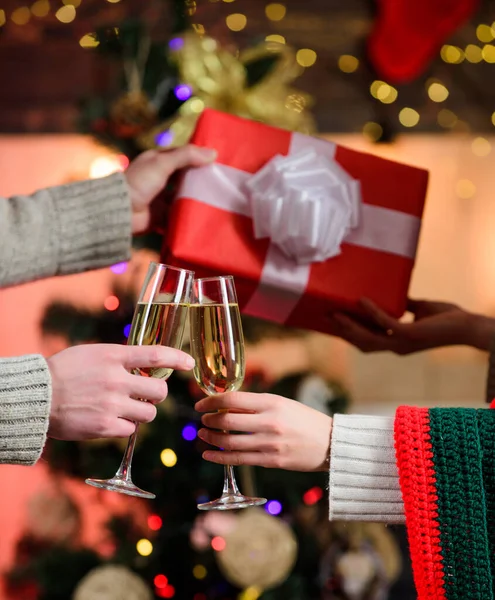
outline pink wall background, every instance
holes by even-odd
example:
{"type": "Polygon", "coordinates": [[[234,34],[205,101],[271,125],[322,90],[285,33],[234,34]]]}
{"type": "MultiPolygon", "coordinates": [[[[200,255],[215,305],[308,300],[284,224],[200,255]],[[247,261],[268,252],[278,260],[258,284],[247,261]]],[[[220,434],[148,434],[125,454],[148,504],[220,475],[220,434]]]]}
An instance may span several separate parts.
{"type": "MultiPolygon", "coordinates": [[[[110,289],[113,273],[108,269],[96,272],[42,281],[0,291],[0,356],[11,356],[29,353],[51,354],[59,349],[53,341],[49,344],[42,340],[39,330],[39,322],[46,304],[54,299],[65,299],[81,306],[101,306],[110,289]]],[[[32,192],[39,188],[88,177],[95,160],[109,154],[82,136],[0,136],[0,196],[6,196],[32,192]]],[[[1,511],[0,516],[0,572],[12,565],[16,541],[27,525],[29,501],[40,494],[54,494],[53,483],[49,477],[47,466],[41,462],[34,467],[0,466],[1,511]]],[[[72,496],[81,511],[83,524],[80,541],[97,546],[103,544],[101,537],[101,526],[108,518],[109,513],[129,508],[129,499],[115,494],[102,493],[78,481],[63,480],[62,485],[64,490],[72,496]]]]}

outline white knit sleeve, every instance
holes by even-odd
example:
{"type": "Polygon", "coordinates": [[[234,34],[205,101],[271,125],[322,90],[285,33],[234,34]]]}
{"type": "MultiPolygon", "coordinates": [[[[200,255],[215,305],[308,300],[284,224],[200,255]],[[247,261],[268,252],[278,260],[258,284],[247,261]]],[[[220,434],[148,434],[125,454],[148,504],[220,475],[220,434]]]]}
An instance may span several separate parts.
{"type": "Polygon", "coordinates": [[[377,521],[388,523],[404,523],[404,508],[400,489],[398,471],[396,464],[393,433],[394,421],[393,417],[351,415],[338,415],[334,417],[331,446],[329,489],[330,520],[377,521]]]}

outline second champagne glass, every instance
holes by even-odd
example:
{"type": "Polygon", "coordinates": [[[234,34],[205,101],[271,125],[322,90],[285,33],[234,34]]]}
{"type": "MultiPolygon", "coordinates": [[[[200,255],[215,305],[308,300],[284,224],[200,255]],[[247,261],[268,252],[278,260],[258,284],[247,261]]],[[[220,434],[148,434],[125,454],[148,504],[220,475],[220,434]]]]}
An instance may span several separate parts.
{"type": "MultiPolygon", "coordinates": [[[[194,273],[192,272],[152,262],[149,267],[134,314],[128,341],[128,345],[161,345],[181,349],[188,310],[191,297],[194,273]]],[[[155,494],[140,489],[132,482],[131,473],[132,458],[137,437],[137,425],[136,430],[130,437],[120,466],[115,476],[109,480],[86,479],[86,483],[95,487],[138,497],[150,499],[155,498],[155,494]]],[[[172,375],[173,368],[136,369],[135,375],[158,378],[166,380],[172,375]]]]}
{"type": "MultiPolygon", "coordinates": [[[[244,380],[245,366],[243,333],[233,277],[226,276],[210,278],[198,279],[194,281],[193,292],[190,310],[191,344],[192,354],[196,361],[193,374],[198,384],[207,395],[211,395],[235,391],[240,388],[244,380]]],[[[262,505],[267,501],[263,498],[247,497],[240,493],[235,478],[232,466],[225,466],[223,493],[219,499],[198,505],[199,510],[230,510],[262,505]]]]}

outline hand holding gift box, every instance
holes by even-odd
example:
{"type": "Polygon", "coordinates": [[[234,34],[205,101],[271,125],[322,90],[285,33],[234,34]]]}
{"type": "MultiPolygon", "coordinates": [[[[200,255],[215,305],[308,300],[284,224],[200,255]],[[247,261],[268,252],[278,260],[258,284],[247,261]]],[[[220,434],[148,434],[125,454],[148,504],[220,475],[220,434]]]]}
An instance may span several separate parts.
{"type": "Polygon", "coordinates": [[[297,327],[329,332],[328,315],[335,310],[359,313],[358,299],[366,295],[389,313],[397,317],[403,314],[417,246],[428,178],[426,171],[347,149],[325,141],[207,109],[199,120],[192,143],[217,149],[217,163],[185,173],[174,202],[162,258],[170,264],[193,269],[198,276],[234,274],[241,309],[244,313],[297,327]]]}

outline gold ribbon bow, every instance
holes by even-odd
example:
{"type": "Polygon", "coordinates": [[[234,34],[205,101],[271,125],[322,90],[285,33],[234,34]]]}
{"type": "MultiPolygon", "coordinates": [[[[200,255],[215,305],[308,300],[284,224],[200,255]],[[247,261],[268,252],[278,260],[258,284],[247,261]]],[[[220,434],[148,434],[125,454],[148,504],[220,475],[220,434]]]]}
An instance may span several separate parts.
{"type": "Polygon", "coordinates": [[[206,107],[215,109],[269,124],[281,128],[308,134],[314,133],[315,127],[313,118],[309,111],[312,101],[310,96],[290,86],[291,82],[302,74],[303,69],[297,63],[293,50],[284,44],[266,42],[241,52],[238,56],[221,47],[216,40],[208,37],[200,37],[194,33],[188,33],[183,36],[183,45],[171,55],[177,62],[180,81],[191,88],[193,94],[180,108],[176,116],[140,136],[138,142],[144,149],[157,147],[156,137],[167,130],[170,134],[168,147],[180,146],[188,142],[194,130],[198,117],[206,107]],[[264,61],[274,62],[266,74],[253,85],[248,84],[248,70],[256,64],[261,66],[264,61]]]}

